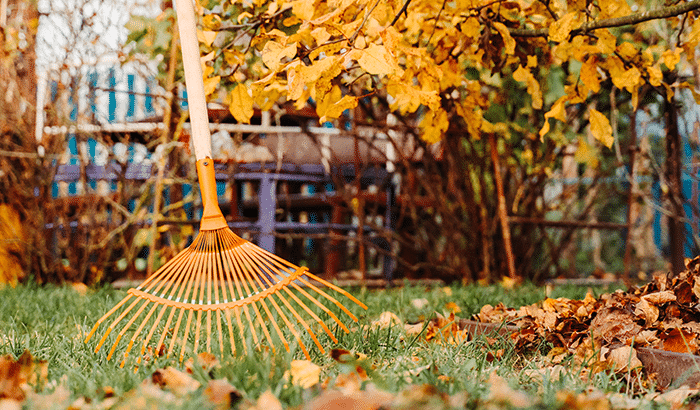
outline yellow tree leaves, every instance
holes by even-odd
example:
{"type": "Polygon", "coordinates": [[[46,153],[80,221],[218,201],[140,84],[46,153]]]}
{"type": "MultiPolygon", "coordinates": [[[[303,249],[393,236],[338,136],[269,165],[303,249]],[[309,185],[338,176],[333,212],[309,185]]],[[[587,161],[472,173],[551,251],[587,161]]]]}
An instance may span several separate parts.
{"type": "Polygon", "coordinates": [[[249,93],[248,89],[243,85],[239,84],[229,93],[229,111],[239,123],[249,123],[254,112],[253,107],[253,99],[249,93]]]}
{"type": "Polygon", "coordinates": [[[505,54],[513,54],[515,50],[515,46],[516,44],[507,27],[503,24],[499,22],[493,23],[493,27],[498,31],[502,38],[505,46],[505,54]]]}
{"type": "Polygon", "coordinates": [[[610,148],[614,141],[612,133],[612,128],[608,119],[601,113],[593,108],[589,108],[588,113],[589,113],[590,129],[591,134],[606,147],[610,148]]]}
{"type": "Polygon", "coordinates": [[[360,51],[360,56],[357,60],[358,64],[366,71],[370,74],[377,75],[386,75],[393,74],[398,68],[398,66],[391,55],[383,45],[372,44],[366,49],[360,51]]]}
{"type": "Polygon", "coordinates": [[[563,42],[567,40],[572,30],[579,24],[578,19],[579,12],[569,12],[561,18],[553,23],[549,28],[549,36],[551,40],[558,43],[563,42]]]}
{"type": "Polygon", "coordinates": [[[296,55],[297,49],[297,44],[293,43],[286,46],[274,41],[268,41],[263,48],[261,57],[264,64],[273,71],[277,71],[278,70],[283,59],[291,59],[296,55]]]}
{"type": "Polygon", "coordinates": [[[529,69],[519,66],[517,70],[513,74],[513,78],[517,81],[526,83],[528,92],[532,98],[532,107],[535,109],[541,109],[543,102],[542,98],[542,94],[539,83],[532,74],[529,69]]]}

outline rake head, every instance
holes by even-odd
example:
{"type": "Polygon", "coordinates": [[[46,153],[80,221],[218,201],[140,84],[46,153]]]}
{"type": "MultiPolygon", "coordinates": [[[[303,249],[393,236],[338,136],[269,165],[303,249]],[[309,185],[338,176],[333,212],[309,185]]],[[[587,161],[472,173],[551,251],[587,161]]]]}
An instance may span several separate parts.
{"type": "Polygon", "coordinates": [[[89,341],[104,322],[114,316],[96,347],[95,352],[100,350],[113,330],[120,329],[108,353],[108,360],[113,356],[123,336],[136,327],[129,341],[121,366],[125,363],[135,344],[141,344],[139,363],[155,334],[160,333],[155,345],[156,351],[167,350],[166,356],[176,353],[175,345],[179,345],[179,358],[181,362],[188,352],[189,341],[193,338],[192,352],[196,354],[200,350],[212,351],[212,345],[218,345],[220,354],[224,355],[225,345],[230,345],[231,353],[236,354],[237,338],[245,350],[247,335],[257,344],[265,340],[273,350],[276,338],[289,351],[289,342],[282,329],[286,327],[308,359],[309,353],[302,340],[303,331],[307,333],[321,352],[326,352],[316,334],[321,331],[337,343],[335,335],[311,307],[315,306],[347,333],[349,329],[326,304],[334,305],[356,322],[358,318],[334,297],[327,293],[321,286],[340,294],[365,309],[365,305],[346,291],[271,253],[234,234],[228,227],[216,202],[216,189],[207,185],[213,185],[213,165],[210,160],[197,163],[205,210],[200,231],[191,246],[181,252],[138,286],[128,291],[128,295],[96,322],[85,341],[89,341]]]}

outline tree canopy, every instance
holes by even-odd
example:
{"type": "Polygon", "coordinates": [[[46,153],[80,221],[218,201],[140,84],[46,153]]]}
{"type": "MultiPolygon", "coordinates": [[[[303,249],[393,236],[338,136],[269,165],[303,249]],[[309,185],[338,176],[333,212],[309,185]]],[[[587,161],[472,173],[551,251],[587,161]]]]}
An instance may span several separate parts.
{"type": "MultiPolygon", "coordinates": [[[[229,109],[238,122],[249,122],[255,107],[265,111],[284,98],[300,108],[312,102],[321,122],[333,120],[362,100],[372,103],[384,102],[390,111],[401,117],[414,117],[426,142],[440,141],[452,122],[462,121],[471,137],[479,138],[482,133],[497,133],[507,136],[519,132],[530,138],[556,138],[569,121],[570,107],[578,107],[575,115],[585,114],[593,136],[608,148],[613,144],[613,130],[607,114],[588,102],[594,101],[606,81],[629,95],[632,106],[637,106],[641,87],[650,86],[669,96],[680,87],[695,90],[694,85],[663,73],[675,71],[683,61],[694,62],[700,34],[699,0],[667,5],[654,2],[533,0],[292,0],[201,1],[198,8],[203,22],[198,36],[202,46],[206,91],[211,94],[225,92],[229,109]],[[525,89],[530,98],[517,108],[537,125],[535,131],[515,128],[491,106],[505,103],[513,87],[525,89]]],[[[146,40],[144,29],[134,40],[146,40]]],[[[162,44],[168,41],[156,34],[162,44]]]]}

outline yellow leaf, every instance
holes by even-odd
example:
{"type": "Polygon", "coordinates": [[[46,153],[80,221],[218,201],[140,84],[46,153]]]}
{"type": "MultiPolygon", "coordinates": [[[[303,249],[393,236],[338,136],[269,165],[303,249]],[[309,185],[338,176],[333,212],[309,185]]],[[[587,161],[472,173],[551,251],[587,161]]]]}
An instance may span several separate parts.
{"type": "Polygon", "coordinates": [[[216,90],[221,78],[220,76],[213,76],[215,77],[211,77],[204,79],[204,89],[205,95],[209,96],[210,95],[216,90]]]}
{"type": "Polygon", "coordinates": [[[595,138],[608,148],[612,146],[614,139],[612,133],[612,128],[608,119],[608,118],[598,111],[590,107],[589,111],[590,131],[595,138]]]}
{"type": "Polygon", "coordinates": [[[426,106],[433,110],[439,109],[441,100],[439,94],[434,90],[422,90],[417,88],[412,84],[396,81],[389,81],[387,85],[387,91],[394,99],[391,105],[391,110],[398,110],[402,113],[415,112],[421,104],[426,106]]]}
{"type": "Polygon", "coordinates": [[[599,37],[596,45],[600,53],[605,54],[609,54],[614,52],[616,48],[616,44],[617,38],[606,28],[604,29],[595,30],[595,34],[599,37]]]}
{"type": "Polygon", "coordinates": [[[254,111],[253,104],[253,100],[249,93],[248,88],[241,84],[239,84],[229,93],[229,110],[236,120],[240,123],[249,123],[254,111]]]}
{"type": "Polygon", "coordinates": [[[320,378],[321,370],[319,366],[308,360],[294,360],[291,362],[290,373],[292,384],[304,388],[308,388],[312,387],[318,383],[320,378]]]}
{"type": "Polygon", "coordinates": [[[535,109],[541,109],[543,104],[542,95],[539,83],[534,77],[530,70],[526,69],[520,65],[517,70],[513,74],[513,78],[517,81],[526,83],[528,92],[532,98],[532,107],[535,109]]]}
{"type": "MultiPolygon", "coordinates": [[[[336,85],[329,90],[331,92],[326,92],[325,94],[319,95],[319,91],[316,92],[316,100],[318,101],[316,107],[316,111],[317,115],[321,118],[325,116],[327,111],[329,107],[337,102],[341,99],[342,95],[340,88],[336,85]]],[[[326,121],[320,121],[322,123],[326,121]]]]}
{"type": "Polygon", "coordinates": [[[262,53],[262,59],[264,64],[273,71],[277,71],[283,58],[291,59],[296,56],[297,48],[297,43],[295,43],[285,46],[275,41],[268,41],[263,48],[262,53]]]}
{"type": "Polygon", "coordinates": [[[395,27],[389,26],[384,30],[380,33],[382,40],[383,44],[386,48],[388,52],[394,54],[396,49],[398,45],[401,40],[401,34],[397,31],[395,27]]]}
{"type": "Polygon", "coordinates": [[[480,35],[481,31],[481,26],[477,18],[473,17],[470,17],[464,21],[461,25],[461,32],[468,37],[474,39],[478,39],[480,35]]]}
{"type": "Polygon", "coordinates": [[[612,80],[615,86],[622,89],[623,88],[632,94],[635,89],[641,82],[641,74],[637,67],[633,67],[623,72],[620,76],[613,76],[612,80]]]}
{"type": "Polygon", "coordinates": [[[493,23],[493,27],[498,31],[502,38],[505,46],[505,54],[513,54],[515,49],[516,44],[508,29],[504,24],[497,22],[493,23]]]}
{"type": "Polygon", "coordinates": [[[649,83],[653,86],[657,87],[660,86],[663,79],[663,75],[661,71],[658,67],[654,66],[648,66],[646,68],[649,79],[649,83]]]}
{"type": "Polygon", "coordinates": [[[292,2],[292,13],[302,20],[311,20],[313,17],[315,9],[314,6],[314,0],[297,0],[292,2]]]}
{"type": "Polygon", "coordinates": [[[377,75],[386,75],[393,74],[398,67],[393,57],[386,49],[384,45],[371,44],[368,48],[362,51],[357,61],[362,68],[370,74],[377,75]]]}
{"type": "Polygon", "coordinates": [[[549,34],[550,40],[558,43],[562,42],[567,41],[570,33],[576,26],[578,22],[578,12],[569,12],[561,18],[550,25],[549,30],[549,34]]]}
{"type": "Polygon", "coordinates": [[[596,93],[600,90],[600,82],[597,69],[597,59],[595,56],[591,56],[584,62],[581,68],[580,73],[580,79],[589,90],[596,93]]]}
{"type": "Polygon", "coordinates": [[[346,110],[351,109],[356,107],[358,102],[358,98],[353,96],[349,96],[345,95],[340,100],[329,106],[322,117],[320,118],[319,122],[323,123],[332,118],[338,118],[346,110]]]}
{"type": "Polygon", "coordinates": [[[527,66],[528,68],[537,67],[538,63],[537,56],[535,55],[530,55],[532,56],[527,56],[527,66]]]}
{"type": "Polygon", "coordinates": [[[209,47],[211,46],[217,35],[217,32],[211,31],[205,31],[197,30],[197,35],[199,42],[203,43],[209,47]]]}
{"type": "Polygon", "coordinates": [[[429,143],[435,143],[441,141],[449,126],[449,121],[446,113],[442,108],[436,111],[430,110],[425,113],[425,114],[419,125],[422,129],[423,133],[420,138],[429,143]]]}
{"type": "Polygon", "coordinates": [[[629,42],[622,42],[616,49],[617,54],[625,60],[630,60],[634,58],[638,54],[638,50],[629,42]]]}
{"type": "Polygon", "coordinates": [[[319,27],[311,31],[311,36],[316,40],[316,44],[319,45],[323,44],[331,38],[331,34],[327,31],[325,27],[319,27]]]}
{"type": "Polygon", "coordinates": [[[682,49],[677,47],[674,51],[668,50],[664,51],[661,57],[661,59],[664,64],[670,70],[674,70],[676,66],[680,61],[680,56],[682,49]]]}
{"type": "Polygon", "coordinates": [[[565,102],[570,98],[566,95],[561,97],[555,102],[550,110],[544,115],[545,121],[544,125],[539,133],[541,140],[547,132],[548,133],[550,129],[549,119],[553,118],[563,122],[566,122],[565,102]]]}

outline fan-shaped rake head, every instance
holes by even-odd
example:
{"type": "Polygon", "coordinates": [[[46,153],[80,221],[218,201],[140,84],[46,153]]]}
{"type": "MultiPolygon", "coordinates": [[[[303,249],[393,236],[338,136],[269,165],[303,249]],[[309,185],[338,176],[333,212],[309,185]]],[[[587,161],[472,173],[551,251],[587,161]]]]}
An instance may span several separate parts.
{"type": "Polygon", "coordinates": [[[286,327],[308,358],[309,352],[302,340],[302,333],[306,331],[320,351],[324,349],[316,334],[320,330],[337,343],[335,335],[314,310],[323,312],[345,332],[349,332],[348,328],[324,302],[334,305],[356,322],[358,318],[334,297],[321,288],[317,284],[343,295],[366,310],[364,304],[342,289],[308,272],[306,268],[296,266],[235,235],[228,227],[221,229],[200,231],[191,246],[181,252],[135,289],[130,289],[126,297],[99,319],[87,337],[87,343],[105,321],[113,317],[94,351],[99,351],[113,330],[120,329],[108,355],[108,360],[113,356],[121,339],[131,328],[136,327],[125,351],[122,367],[135,344],[141,343],[141,358],[158,330],[160,335],[155,346],[157,351],[167,350],[168,356],[174,353],[178,343],[181,362],[186,355],[190,334],[194,333],[192,352],[196,354],[200,349],[200,340],[204,335],[204,350],[211,352],[213,343],[219,346],[220,354],[224,355],[225,339],[230,346],[232,354],[236,354],[236,338],[243,342],[249,334],[255,344],[265,339],[274,350],[273,334],[289,351],[289,343],[282,328],[286,327]],[[165,317],[165,326],[159,326],[165,317]]]}

